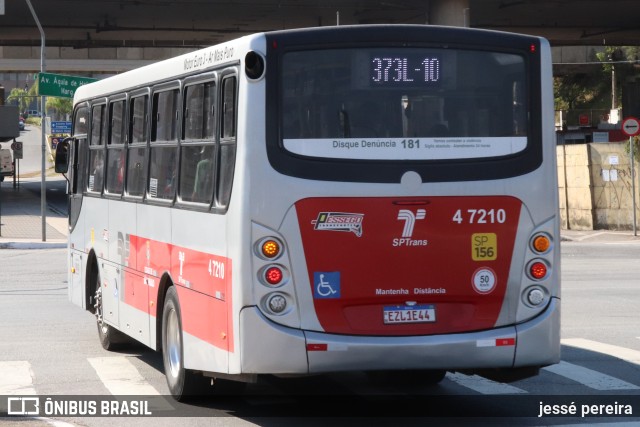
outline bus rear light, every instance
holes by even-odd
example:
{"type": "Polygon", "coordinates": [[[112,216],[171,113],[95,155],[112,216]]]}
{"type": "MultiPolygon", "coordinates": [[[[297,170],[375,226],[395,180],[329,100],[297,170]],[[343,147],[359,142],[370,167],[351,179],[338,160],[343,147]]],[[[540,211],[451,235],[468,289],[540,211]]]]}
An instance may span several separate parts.
{"type": "Polygon", "coordinates": [[[545,296],[544,297],[544,293],[541,289],[537,288],[533,288],[528,291],[527,296],[527,301],[533,306],[537,306],[541,304],[544,300],[545,296]]]}
{"type": "Polygon", "coordinates": [[[277,240],[272,239],[268,239],[263,241],[260,247],[261,252],[264,257],[268,259],[273,259],[277,257],[280,253],[281,249],[280,245],[277,240]]]}
{"type": "Polygon", "coordinates": [[[532,241],[532,249],[538,253],[544,253],[548,251],[551,246],[551,242],[549,237],[545,234],[539,234],[534,237],[532,241]]]}
{"type": "Polygon", "coordinates": [[[284,277],[284,274],[281,268],[277,266],[273,266],[266,269],[264,273],[264,278],[267,283],[273,286],[275,286],[281,283],[284,277]]]}
{"type": "Polygon", "coordinates": [[[275,314],[279,314],[284,312],[287,306],[286,298],[282,295],[278,294],[274,294],[268,298],[267,303],[269,310],[275,314]]]}
{"type": "Polygon", "coordinates": [[[280,240],[276,238],[272,237],[266,237],[259,240],[255,243],[254,250],[255,254],[259,257],[264,260],[274,260],[278,258],[282,255],[284,247],[280,240]]]}
{"type": "Polygon", "coordinates": [[[537,280],[541,280],[546,277],[548,270],[547,266],[544,262],[540,261],[536,261],[531,263],[529,267],[529,273],[532,278],[537,280]]]}

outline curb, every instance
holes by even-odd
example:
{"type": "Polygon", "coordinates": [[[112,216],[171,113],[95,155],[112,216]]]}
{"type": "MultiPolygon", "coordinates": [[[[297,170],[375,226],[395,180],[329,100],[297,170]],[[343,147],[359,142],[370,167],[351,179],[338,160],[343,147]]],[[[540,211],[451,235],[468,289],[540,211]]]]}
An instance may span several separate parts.
{"type": "Polygon", "coordinates": [[[67,248],[67,241],[39,242],[31,242],[27,241],[23,242],[13,241],[11,242],[0,242],[0,249],[17,249],[21,250],[40,249],[54,249],[67,248]]]}

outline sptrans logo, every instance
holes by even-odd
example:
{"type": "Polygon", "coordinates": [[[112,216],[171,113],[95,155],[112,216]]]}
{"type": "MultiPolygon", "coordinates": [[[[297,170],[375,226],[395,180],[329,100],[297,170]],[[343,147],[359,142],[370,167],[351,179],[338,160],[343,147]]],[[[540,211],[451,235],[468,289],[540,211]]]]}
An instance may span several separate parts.
{"type": "Polygon", "coordinates": [[[398,213],[397,219],[404,222],[404,226],[401,238],[394,238],[392,243],[394,247],[404,247],[425,246],[428,244],[428,240],[424,239],[413,239],[414,228],[417,220],[424,220],[426,216],[426,209],[417,209],[415,213],[413,211],[405,209],[401,209],[398,213]]]}

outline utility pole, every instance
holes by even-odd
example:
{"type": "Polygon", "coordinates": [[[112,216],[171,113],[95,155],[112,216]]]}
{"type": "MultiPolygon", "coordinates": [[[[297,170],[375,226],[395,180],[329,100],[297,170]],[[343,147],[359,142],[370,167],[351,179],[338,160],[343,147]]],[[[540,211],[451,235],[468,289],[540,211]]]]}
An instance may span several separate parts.
{"type": "MultiPolygon", "coordinates": [[[[42,95],[41,100],[41,183],[41,215],[42,241],[46,242],[46,97],[42,95]]],[[[45,61],[45,34],[33,7],[30,0],[25,0],[29,8],[39,30],[41,37],[41,72],[46,72],[45,61]]]]}

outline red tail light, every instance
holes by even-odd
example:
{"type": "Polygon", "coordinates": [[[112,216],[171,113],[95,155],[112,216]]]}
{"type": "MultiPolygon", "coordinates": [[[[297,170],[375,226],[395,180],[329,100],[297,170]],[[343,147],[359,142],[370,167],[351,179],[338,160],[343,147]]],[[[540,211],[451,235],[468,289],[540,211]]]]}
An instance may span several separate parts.
{"type": "Polygon", "coordinates": [[[539,280],[543,279],[547,274],[547,266],[543,262],[537,261],[539,262],[535,262],[530,266],[529,271],[532,278],[539,280]]]}
{"type": "Polygon", "coordinates": [[[271,285],[278,285],[283,279],[284,275],[282,271],[279,267],[274,266],[267,269],[264,274],[264,277],[267,283],[271,285]]]}

